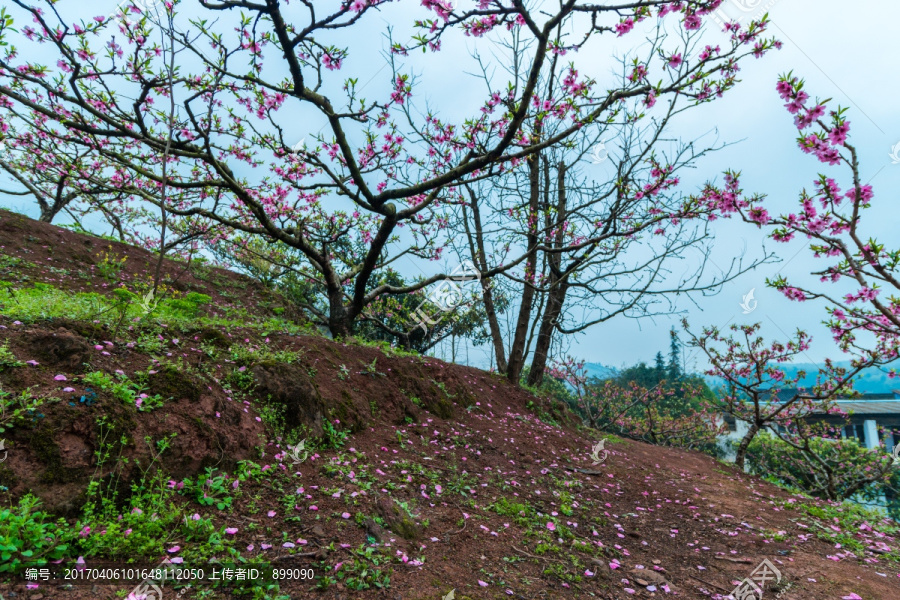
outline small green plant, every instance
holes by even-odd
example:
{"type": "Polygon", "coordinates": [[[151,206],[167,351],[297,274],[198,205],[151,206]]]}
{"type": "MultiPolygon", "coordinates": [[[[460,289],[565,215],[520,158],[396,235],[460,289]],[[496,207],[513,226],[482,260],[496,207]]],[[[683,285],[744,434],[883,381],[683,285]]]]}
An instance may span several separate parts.
{"type": "MultiPolygon", "coordinates": [[[[862,559],[870,555],[869,542],[863,542],[855,533],[870,528],[878,538],[884,535],[894,537],[900,534],[900,527],[895,520],[885,517],[881,512],[850,502],[829,504],[793,503],[784,502],[782,507],[799,511],[804,516],[799,519],[814,528],[809,531],[814,531],[817,537],[831,545],[839,544],[844,550],[852,552],[862,559]]],[[[895,564],[900,563],[900,551],[885,546],[879,558],[895,564]]]]}
{"type": "Polygon", "coordinates": [[[345,364],[341,364],[339,368],[339,372],[338,376],[340,380],[345,381],[348,377],[350,373],[348,368],[347,368],[345,364]]]}
{"type": "Polygon", "coordinates": [[[370,364],[366,365],[364,370],[362,374],[369,376],[375,376],[386,377],[385,373],[381,372],[377,370],[377,356],[370,364]]]}
{"type": "Polygon", "coordinates": [[[165,306],[177,313],[181,313],[183,316],[192,318],[198,316],[201,306],[211,303],[211,297],[207,295],[194,292],[191,292],[182,298],[174,298],[164,301],[165,306]]]}
{"type": "Polygon", "coordinates": [[[507,498],[501,497],[496,501],[487,507],[500,515],[513,518],[519,525],[529,525],[529,517],[533,517],[535,513],[533,509],[528,504],[510,502],[507,498]]]}
{"type": "Polygon", "coordinates": [[[118,255],[112,251],[112,247],[108,245],[108,250],[103,253],[101,261],[97,265],[97,270],[104,279],[111,282],[116,282],[119,278],[120,274],[128,257],[118,255]]]}
{"type": "Polygon", "coordinates": [[[403,509],[408,516],[413,519],[418,518],[418,515],[414,514],[410,506],[408,501],[399,502],[401,501],[395,501],[398,506],[403,509]]]}
{"type": "Polygon", "coordinates": [[[229,485],[225,476],[221,474],[215,475],[215,468],[207,467],[204,474],[198,475],[197,479],[186,478],[183,482],[183,488],[182,493],[193,497],[196,501],[205,506],[214,506],[221,511],[231,507],[233,499],[230,494],[229,485]]]}
{"type": "Polygon", "coordinates": [[[433,379],[431,381],[434,385],[439,388],[446,398],[451,399],[455,398],[457,396],[454,394],[450,394],[445,385],[444,382],[440,382],[433,379]]]}
{"type": "Polygon", "coordinates": [[[359,591],[373,588],[384,589],[390,587],[390,576],[391,570],[383,571],[377,567],[388,561],[375,547],[362,545],[358,548],[350,552],[355,556],[351,561],[345,561],[334,576],[337,581],[343,582],[348,589],[359,591]]]}
{"type": "MultiPolygon", "coordinates": [[[[121,318],[116,305],[121,301],[111,295],[94,292],[76,292],[60,289],[48,284],[41,284],[41,288],[29,287],[13,287],[5,282],[0,282],[0,310],[5,317],[29,323],[51,318],[65,318],[78,321],[86,321],[115,328],[121,318]]],[[[317,330],[308,323],[298,325],[281,319],[262,321],[244,307],[217,307],[216,315],[204,315],[203,326],[228,327],[243,327],[255,330],[262,334],[273,331],[315,335],[317,330]]],[[[162,324],[184,325],[186,321],[195,321],[194,317],[172,308],[163,299],[163,292],[158,291],[156,298],[148,298],[149,306],[155,306],[152,311],[156,321],[162,324]]],[[[142,287],[135,284],[135,291],[139,297],[138,302],[132,302],[128,310],[128,318],[142,318],[146,316],[141,294],[147,295],[142,287]]],[[[145,333],[146,327],[142,327],[140,332],[145,333]]],[[[156,339],[156,334],[146,336],[156,339]]]]}
{"type": "Polygon", "coordinates": [[[96,371],[84,375],[82,379],[85,384],[110,393],[124,404],[130,406],[136,406],[140,411],[145,412],[161,407],[164,399],[158,394],[151,396],[145,393],[146,387],[145,381],[146,373],[136,373],[138,380],[132,380],[122,373],[117,373],[115,378],[106,373],[96,371]]]}
{"type": "Polygon", "coordinates": [[[338,449],[343,447],[349,435],[349,431],[336,428],[341,422],[335,418],[334,422],[326,421],[323,425],[323,436],[320,441],[320,447],[326,449],[338,449]]]}
{"type": "Polygon", "coordinates": [[[25,261],[17,257],[13,257],[5,255],[0,255],[0,272],[11,272],[15,269],[21,268],[21,267],[25,261]]]}
{"type": "Polygon", "coordinates": [[[31,388],[27,388],[16,395],[10,392],[6,392],[0,389],[0,434],[29,420],[34,420],[44,416],[37,410],[47,401],[59,401],[56,397],[38,398],[31,395],[31,388]]]}
{"type": "Polygon", "coordinates": [[[111,294],[119,303],[127,305],[138,300],[138,296],[126,288],[121,287],[113,290],[111,294]]]}
{"type": "Polygon", "coordinates": [[[23,367],[25,363],[18,360],[9,348],[9,344],[6,340],[0,347],[0,371],[9,368],[23,367]]]}
{"type": "Polygon", "coordinates": [[[255,385],[255,379],[252,371],[245,366],[241,366],[233,369],[223,380],[223,382],[235,389],[245,391],[245,392],[251,390],[255,385]]]}
{"type": "Polygon", "coordinates": [[[278,350],[273,350],[266,346],[261,347],[250,345],[234,345],[229,349],[231,361],[240,366],[249,367],[263,362],[291,364],[295,363],[301,358],[302,352],[284,349],[278,350]]]}
{"type": "Polygon", "coordinates": [[[113,290],[112,295],[115,300],[113,307],[118,316],[113,333],[113,340],[117,339],[120,328],[125,322],[128,317],[129,310],[133,304],[138,301],[138,296],[124,287],[113,290]]]}
{"type": "Polygon", "coordinates": [[[38,510],[40,502],[35,496],[27,494],[20,499],[17,506],[3,509],[0,513],[0,573],[15,573],[21,570],[26,562],[31,566],[41,566],[52,560],[58,560],[67,557],[69,547],[64,534],[67,527],[64,521],[56,523],[48,522],[49,515],[38,510]]]}

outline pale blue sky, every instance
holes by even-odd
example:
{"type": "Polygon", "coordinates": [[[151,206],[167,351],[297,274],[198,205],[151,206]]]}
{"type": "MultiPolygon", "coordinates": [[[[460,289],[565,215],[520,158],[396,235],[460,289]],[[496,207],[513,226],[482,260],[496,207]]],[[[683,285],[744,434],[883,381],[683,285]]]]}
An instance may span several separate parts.
{"type": "MultiPolygon", "coordinates": [[[[743,189],[768,194],[770,212],[795,211],[798,191],[811,185],[818,172],[825,172],[847,185],[846,168],[828,167],[796,149],[796,131],[774,88],[778,74],[789,71],[805,79],[810,96],[830,99],[850,109],[852,140],[860,152],[862,177],[873,184],[876,200],[865,220],[866,229],[896,249],[900,219],[896,191],[900,185],[900,165],[893,164],[889,156],[892,146],[900,142],[900,117],[897,82],[888,66],[897,52],[896,24],[900,21],[900,3],[868,0],[858,2],[779,0],[770,7],[771,33],[784,42],[784,48],[757,61],[744,63],[740,88],[705,109],[693,126],[697,130],[714,125],[724,141],[743,141],[710,157],[697,175],[701,180],[729,166],[742,171],[743,189]]],[[[780,270],[790,278],[810,282],[809,271],[822,267],[823,261],[813,260],[801,241],[787,245],[767,243],[784,258],[781,264],[766,266],[727,285],[718,297],[701,300],[702,312],[695,309],[688,314],[693,326],[762,321],[764,334],[783,338],[800,326],[816,336],[806,359],[814,363],[826,356],[839,356],[826,329],[818,324],[825,314],[821,304],[791,302],[764,286],[764,279],[780,270]],[[752,287],[759,305],[750,315],[743,315],[739,302],[752,287]]],[[[665,346],[670,323],[660,320],[657,327],[622,321],[606,325],[603,338],[647,340],[645,345],[619,345],[614,349],[586,340],[579,348],[586,358],[615,366],[643,358],[649,360],[656,349],[665,346]]],[[[738,250],[745,239],[751,250],[763,240],[760,232],[741,224],[720,222],[715,226],[723,257],[738,250]]]]}
{"type": "MultiPolygon", "coordinates": [[[[788,114],[774,88],[779,74],[789,71],[806,80],[806,89],[813,98],[834,98],[834,105],[848,106],[852,140],[861,155],[861,175],[874,186],[876,201],[864,220],[866,231],[897,248],[900,222],[896,191],[900,185],[900,165],[893,165],[888,153],[900,140],[900,105],[897,85],[890,62],[897,54],[896,24],[900,22],[900,3],[870,0],[855,2],[796,0],[727,0],[724,9],[737,19],[742,13],[727,3],[740,1],[767,7],[772,23],[769,32],[783,42],[783,48],[757,60],[744,60],[738,87],[712,104],[684,114],[675,131],[688,140],[708,132],[733,145],[702,160],[693,174],[683,178],[683,190],[690,191],[729,168],[741,171],[744,191],[768,194],[767,208],[774,214],[796,210],[799,190],[811,186],[820,171],[835,177],[846,190],[849,170],[824,165],[797,149],[792,115],[788,114]]],[[[762,322],[765,337],[785,339],[799,327],[814,335],[813,346],[800,360],[817,364],[825,357],[842,358],[825,327],[819,324],[826,315],[823,304],[792,302],[765,286],[765,279],[780,272],[797,282],[815,282],[809,271],[822,268],[824,262],[813,259],[802,241],[776,245],[759,230],[742,223],[719,221],[714,227],[718,239],[713,260],[726,269],[732,257],[746,249],[747,256],[758,255],[763,242],[782,257],[782,263],[764,266],[726,285],[718,296],[698,299],[699,309],[684,301],[693,330],[705,325],[762,322]],[[739,303],[752,288],[759,305],[747,316],[739,303]]],[[[651,360],[656,351],[668,348],[669,327],[679,327],[680,317],[645,320],[617,319],[599,325],[574,341],[569,351],[578,357],[616,367],[651,360]]],[[[597,58],[595,77],[614,68],[608,57],[633,49],[635,37],[608,41],[611,52],[597,58]]],[[[470,361],[487,361],[482,349],[470,349],[470,361]]],[[[721,43],[720,33],[711,29],[706,34],[711,44],[721,43]]],[[[453,81],[445,80],[447,88],[459,89],[453,81]]]]}

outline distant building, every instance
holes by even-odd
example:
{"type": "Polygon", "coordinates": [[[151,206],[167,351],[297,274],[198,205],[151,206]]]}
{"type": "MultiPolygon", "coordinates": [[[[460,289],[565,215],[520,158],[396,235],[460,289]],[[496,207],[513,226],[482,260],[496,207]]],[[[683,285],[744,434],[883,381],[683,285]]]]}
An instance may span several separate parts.
{"type": "MultiPolygon", "coordinates": [[[[884,393],[863,393],[854,398],[837,397],[834,402],[844,412],[850,413],[849,424],[842,427],[841,434],[842,438],[855,438],[865,447],[871,449],[877,448],[882,444],[890,451],[900,440],[900,389],[884,393]]],[[[726,415],[722,417],[730,432],[720,438],[720,443],[729,459],[734,459],[734,451],[731,441],[740,441],[749,429],[749,425],[742,421],[738,421],[726,415]]],[[[790,400],[801,390],[794,388],[786,388],[774,393],[771,401],[776,403],[790,400]]],[[[842,417],[829,415],[820,417],[810,416],[811,420],[829,422],[837,426],[845,422],[842,417]]]]}
{"type": "MultiPolygon", "coordinates": [[[[878,449],[882,443],[887,452],[891,452],[896,444],[900,442],[900,390],[893,390],[888,393],[871,393],[859,394],[856,398],[838,397],[833,401],[844,412],[850,414],[847,418],[829,415],[812,415],[807,418],[812,421],[824,421],[840,427],[842,439],[854,438],[864,447],[870,449],[878,449]]],[[[740,442],[749,429],[749,423],[723,415],[722,419],[729,429],[728,433],[720,437],[718,441],[726,460],[734,461],[736,451],[736,442],[740,442]]],[[[889,504],[896,501],[893,491],[888,491],[873,503],[866,503],[870,508],[878,506],[883,512],[889,504]]],[[[779,390],[770,401],[777,403],[790,400],[800,391],[796,388],[779,390]]]]}

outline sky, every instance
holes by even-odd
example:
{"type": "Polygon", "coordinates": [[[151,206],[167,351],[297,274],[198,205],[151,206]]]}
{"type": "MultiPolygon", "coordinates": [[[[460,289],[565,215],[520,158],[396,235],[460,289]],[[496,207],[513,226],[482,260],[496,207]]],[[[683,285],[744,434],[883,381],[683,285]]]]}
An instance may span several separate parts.
{"type": "MultiPolygon", "coordinates": [[[[900,142],[900,118],[897,95],[900,89],[889,65],[896,55],[896,23],[900,22],[900,3],[868,0],[850,3],[833,0],[726,0],[723,10],[732,18],[745,18],[767,9],[772,22],[769,32],[784,43],[782,49],[742,63],[741,83],[722,99],[682,115],[673,132],[687,140],[704,135],[732,145],[699,161],[695,170],[682,178],[682,188],[691,192],[729,167],[741,171],[744,191],[767,194],[766,207],[774,214],[795,210],[800,189],[811,186],[819,171],[837,177],[846,189],[846,169],[825,166],[797,149],[792,121],[774,87],[779,74],[789,71],[806,80],[806,91],[814,98],[834,98],[834,103],[848,107],[852,141],[861,155],[863,179],[874,185],[875,201],[865,220],[868,231],[895,248],[900,215],[893,192],[900,186],[900,164],[892,164],[891,148],[900,142]]],[[[783,273],[791,281],[811,282],[809,273],[823,265],[812,257],[802,241],[776,245],[759,230],[744,223],[721,221],[714,224],[716,243],[710,268],[726,267],[736,255],[749,260],[761,254],[762,246],[778,252],[782,262],[761,267],[724,286],[718,295],[680,304],[695,331],[705,325],[762,322],[765,336],[784,340],[799,327],[815,335],[813,346],[800,360],[818,364],[825,356],[840,357],[821,321],[826,315],[822,304],[791,302],[766,286],[765,279],[783,273]],[[745,315],[740,303],[752,290],[755,310],[745,315]]],[[[677,326],[682,315],[645,320],[617,319],[599,325],[573,340],[567,352],[582,359],[615,367],[651,360],[658,350],[667,350],[670,326],[677,326]]],[[[459,38],[417,73],[430,94],[424,99],[451,112],[482,102],[485,87],[472,75],[471,52],[478,47],[471,38],[459,38]]],[[[360,75],[362,89],[383,92],[388,72],[375,48],[383,48],[386,28],[397,25],[398,40],[405,34],[397,24],[410,21],[408,9],[414,0],[386,9],[349,43],[368,51],[351,53],[347,67],[360,75]]],[[[600,75],[616,68],[614,57],[633,49],[641,37],[609,38],[592,56],[578,58],[600,75]]],[[[34,208],[22,199],[0,199],[0,204],[35,216],[34,208]]],[[[468,349],[468,363],[484,366],[486,346],[468,349]]],[[[297,119],[296,140],[315,134],[316,126],[302,127],[303,119],[297,119]]],[[[116,3],[90,3],[97,14],[111,12],[116,3]]],[[[708,43],[723,43],[720,32],[707,28],[708,43]]],[[[687,366],[702,367],[695,354],[686,353],[687,366]]],[[[602,179],[605,165],[593,165],[602,179]]],[[[421,267],[410,266],[412,275],[421,267]]]]}
{"type": "MultiPolygon", "coordinates": [[[[824,165],[797,149],[794,122],[774,88],[780,74],[790,72],[806,81],[805,89],[813,99],[834,99],[831,107],[848,106],[852,141],[861,156],[861,177],[874,186],[875,201],[864,219],[864,230],[896,249],[900,219],[896,190],[900,188],[900,164],[892,164],[892,148],[900,142],[900,87],[885,65],[896,55],[896,25],[900,20],[900,3],[868,0],[850,3],[833,0],[726,0],[723,9],[735,20],[768,11],[771,21],[770,34],[783,42],[783,49],[742,62],[741,83],[724,97],[697,110],[688,111],[673,131],[690,140],[705,133],[732,145],[701,160],[692,175],[682,178],[684,190],[693,190],[730,168],[741,172],[742,188],[748,193],[758,192],[767,195],[766,206],[772,214],[795,211],[801,189],[810,188],[820,172],[836,178],[846,190],[849,169],[824,165]],[[743,13],[737,5],[743,3],[756,9],[743,13]]],[[[827,317],[824,303],[791,301],[766,286],[766,279],[782,274],[793,282],[817,283],[810,273],[825,266],[823,261],[813,258],[804,240],[778,245],[761,231],[744,223],[720,220],[713,225],[716,241],[711,268],[727,269],[732,258],[761,256],[763,247],[778,254],[781,262],[764,265],[725,285],[718,295],[680,303],[683,314],[644,320],[619,318],[597,325],[571,343],[566,351],[577,358],[618,368],[642,361],[651,362],[657,351],[668,352],[670,327],[681,330],[681,317],[686,316],[694,333],[704,326],[761,323],[760,333],[768,340],[786,341],[800,328],[813,335],[812,347],[796,360],[820,365],[825,357],[844,358],[821,321],[827,317]],[[745,304],[753,311],[745,314],[741,304],[752,290],[754,298],[745,304]]],[[[706,369],[698,353],[688,349],[682,354],[688,368],[706,369]]],[[[470,363],[486,364],[486,347],[468,349],[470,363]]],[[[622,38],[611,43],[615,55],[634,47],[634,40],[622,38]]],[[[721,41],[720,33],[712,29],[705,34],[713,45],[721,41]]]]}
{"type": "MultiPolygon", "coordinates": [[[[806,80],[806,91],[814,98],[833,98],[835,103],[849,107],[852,140],[861,155],[861,177],[874,186],[875,203],[864,219],[866,230],[896,249],[900,222],[896,191],[900,186],[900,164],[892,164],[891,150],[900,140],[900,116],[896,78],[885,75],[885,65],[896,52],[896,23],[900,22],[900,3],[868,0],[859,2],[779,0],[757,3],[762,7],[769,6],[772,34],[783,42],[783,48],[755,61],[744,61],[740,86],[721,100],[690,114],[698,119],[686,125],[686,131],[715,127],[722,141],[738,142],[707,159],[696,176],[702,181],[729,167],[741,171],[744,191],[765,193],[771,214],[796,209],[799,190],[811,187],[819,171],[846,181],[847,168],[825,166],[797,149],[792,121],[774,88],[778,75],[789,71],[806,80]]],[[[840,354],[821,322],[826,315],[823,304],[791,301],[764,285],[766,278],[782,273],[791,281],[812,281],[808,274],[824,264],[813,258],[802,241],[784,245],[768,241],[767,247],[778,252],[783,262],[764,266],[726,285],[717,297],[703,299],[686,314],[694,329],[707,325],[761,322],[764,336],[783,339],[800,327],[814,335],[812,348],[799,360],[819,364],[824,357],[840,358],[840,354]],[[752,288],[757,304],[751,314],[745,314],[739,303],[752,288]]],[[[651,359],[656,350],[668,347],[668,329],[680,319],[657,319],[656,324],[623,320],[607,323],[578,345],[577,352],[587,360],[615,366],[651,359]],[[636,344],[607,344],[604,340],[641,340],[636,344]]],[[[745,244],[750,254],[766,240],[761,232],[742,223],[716,222],[717,250],[712,259],[722,258],[721,266],[745,244]]]]}

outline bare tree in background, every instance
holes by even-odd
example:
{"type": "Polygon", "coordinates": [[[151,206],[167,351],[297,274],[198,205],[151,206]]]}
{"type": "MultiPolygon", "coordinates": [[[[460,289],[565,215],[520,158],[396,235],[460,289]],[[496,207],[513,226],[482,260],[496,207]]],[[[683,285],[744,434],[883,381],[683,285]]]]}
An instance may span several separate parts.
{"type": "MultiPolygon", "coordinates": [[[[664,105],[658,104],[651,119],[646,101],[611,112],[607,123],[586,125],[578,135],[537,152],[517,168],[492,181],[466,184],[467,202],[456,211],[457,229],[467,234],[453,246],[460,255],[469,258],[486,276],[481,279],[485,316],[497,368],[513,382],[519,382],[530,357],[527,384],[536,386],[542,381],[555,339],[581,332],[617,316],[644,318],[678,312],[677,297],[714,294],[726,282],[774,257],[763,249],[761,257],[745,264],[740,257],[731,260],[725,272],[710,274],[708,261],[713,241],[707,222],[714,215],[695,198],[678,192],[678,174],[718,147],[665,139],[666,130],[678,114],[697,105],[674,97],[664,105]],[[519,303],[505,324],[496,306],[499,297],[519,303]],[[685,264],[680,275],[673,274],[677,263],[685,264]]],[[[553,73],[554,62],[540,82],[549,96],[566,75],[553,73]]],[[[554,136],[540,119],[527,123],[531,137],[554,136]]],[[[622,80],[631,78],[629,65],[623,62],[622,80]]]]}

